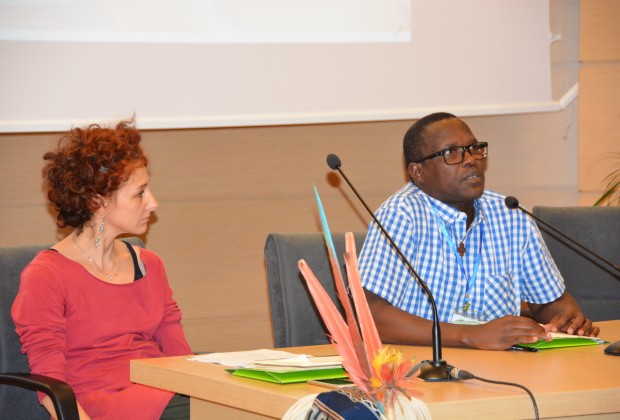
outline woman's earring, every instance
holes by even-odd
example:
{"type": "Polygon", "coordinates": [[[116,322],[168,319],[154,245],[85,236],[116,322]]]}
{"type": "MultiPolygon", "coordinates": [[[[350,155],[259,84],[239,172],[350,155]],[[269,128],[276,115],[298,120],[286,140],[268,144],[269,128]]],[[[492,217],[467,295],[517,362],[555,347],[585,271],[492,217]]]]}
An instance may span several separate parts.
{"type": "Polygon", "coordinates": [[[99,228],[99,235],[96,240],[95,243],[95,247],[99,247],[101,243],[101,235],[104,231],[105,226],[105,222],[103,219],[102,222],[99,228]]]}

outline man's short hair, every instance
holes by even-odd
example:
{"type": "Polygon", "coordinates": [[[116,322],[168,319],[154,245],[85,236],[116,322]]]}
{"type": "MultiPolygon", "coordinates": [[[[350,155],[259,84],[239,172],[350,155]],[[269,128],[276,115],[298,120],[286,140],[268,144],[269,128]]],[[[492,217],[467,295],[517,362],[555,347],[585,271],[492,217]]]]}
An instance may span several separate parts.
{"type": "Polygon", "coordinates": [[[445,119],[458,118],[454,115],[446,112],[438,112],[427,115],[415,122],[408,130],[405,134],[403,141],[403,151],[406,167],[411,163],[422,159],[423,147],[426,140],[426,127],[431,124],[445,119]]]}

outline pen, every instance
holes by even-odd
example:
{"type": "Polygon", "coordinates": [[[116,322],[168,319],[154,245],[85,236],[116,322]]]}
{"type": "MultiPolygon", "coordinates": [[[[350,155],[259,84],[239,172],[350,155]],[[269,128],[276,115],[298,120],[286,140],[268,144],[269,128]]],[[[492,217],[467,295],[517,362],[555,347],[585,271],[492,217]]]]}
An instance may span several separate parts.
{"type": "Polygon", "coordinates": [[[512,345],[508,350],[522,351],[531,352],[538,352],[538,350],[537,348],[529,347],[524,347],[516,345],[512,345]]]}

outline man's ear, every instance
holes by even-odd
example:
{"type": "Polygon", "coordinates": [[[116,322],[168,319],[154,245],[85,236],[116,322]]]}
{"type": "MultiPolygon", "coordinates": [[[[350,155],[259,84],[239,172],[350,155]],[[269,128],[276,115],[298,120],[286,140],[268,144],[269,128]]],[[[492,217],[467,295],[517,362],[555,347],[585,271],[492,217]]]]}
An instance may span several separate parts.
{"type": "Polygon", "coordinates": [[[422,167],[419,163],[410,162],[407,168],[410,176],[410,177],[415,184],[418,185],[423,182],[422,167]]]}

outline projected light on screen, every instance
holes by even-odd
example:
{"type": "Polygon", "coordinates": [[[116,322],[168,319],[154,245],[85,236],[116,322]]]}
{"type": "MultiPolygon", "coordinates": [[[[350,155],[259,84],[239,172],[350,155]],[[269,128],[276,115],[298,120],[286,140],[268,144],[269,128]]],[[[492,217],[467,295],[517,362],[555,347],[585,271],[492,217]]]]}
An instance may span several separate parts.
{"type": "Polygon", "coordinates": [[[189,42],[222,43],[278,43],[405,42],[410,39],[410,16],[411,0],[317,0],[310,1],[290,0],[151,0],[146,2],[138,0],[100,0],[94,1],[56,0],[24,0],[14,1],[0,0],[0,39],[11,40],[97,42],[189,42]]]}
{"type": "Polygon", "coordinates": [[[448,110],[461,116],[546,112],[561,109],[578,94],[576,83],[552,98],[550,44],[563,41],[550,31],[549,0],[123,0],[0,0],[0,93],[0,132],[63,131],[78,121],[107,120],[135,114],[143,128],[156,129],[326,123],[410,119],[438,110],[448,110]],[[85,92],[98,100],[85,100],[85,92]]]}

